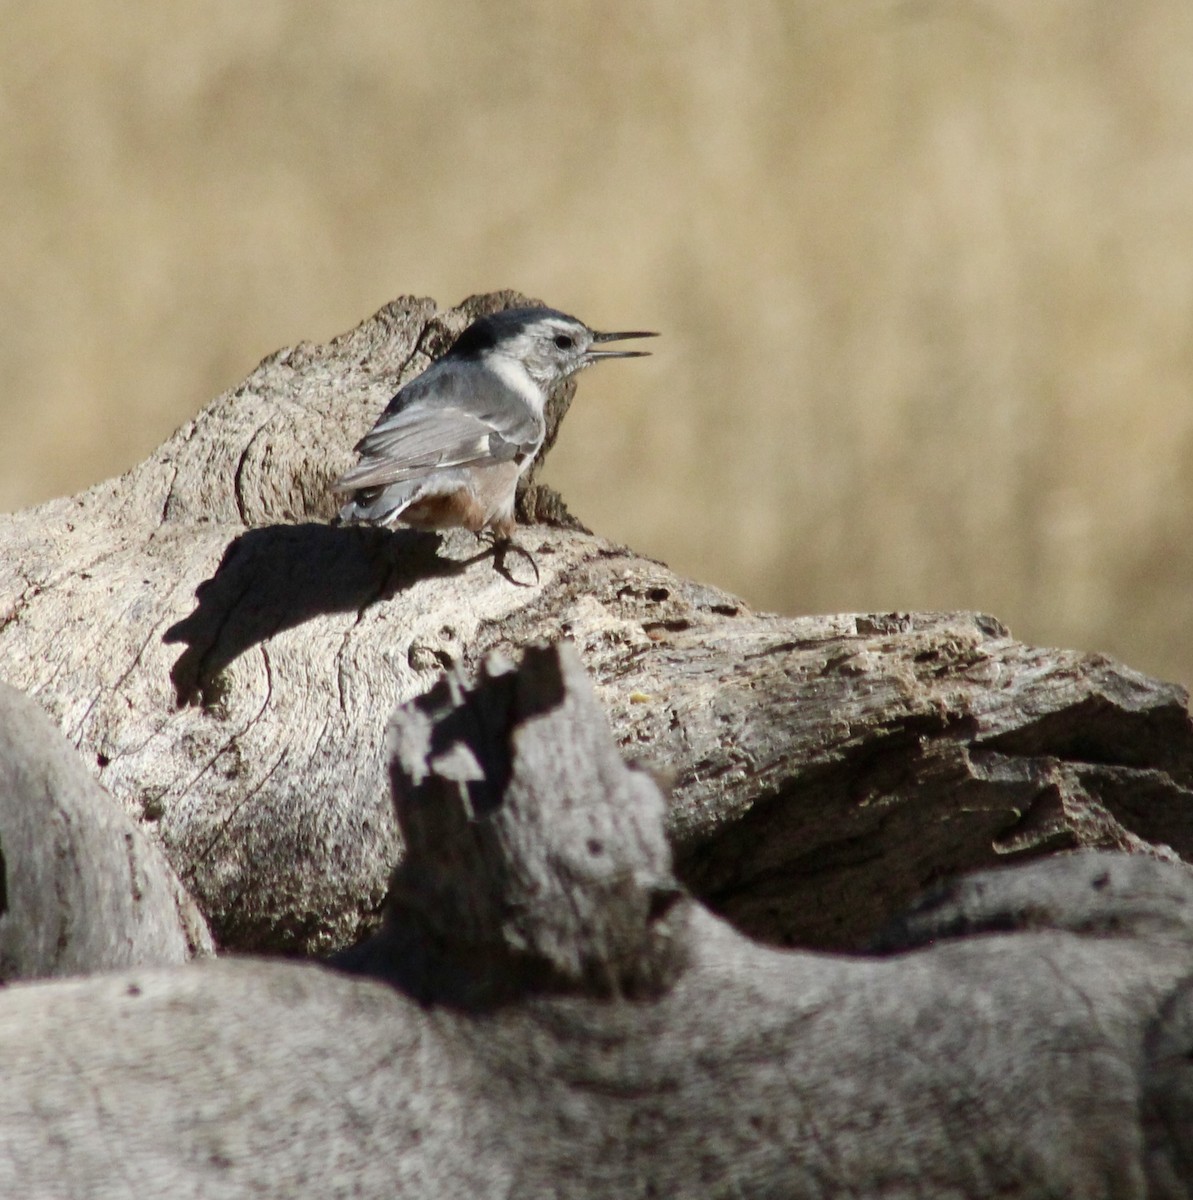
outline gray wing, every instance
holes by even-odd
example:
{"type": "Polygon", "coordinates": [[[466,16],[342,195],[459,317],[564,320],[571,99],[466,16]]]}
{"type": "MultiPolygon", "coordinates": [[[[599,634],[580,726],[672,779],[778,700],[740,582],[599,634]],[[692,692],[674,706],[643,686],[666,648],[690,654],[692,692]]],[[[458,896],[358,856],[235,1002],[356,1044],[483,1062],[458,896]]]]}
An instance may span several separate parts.
{"type": "Polygon", "coordinates": [[[355,447],[362,460],[333,484],[334,491],[345,492],[420,479],[440,469],[528,458],[536,453],[543,439],[544,422],[521,396],[494,378],[487,379],[483,397],[475,393],[475,371],[448,364],[436,365],[398,392],[374,427],[355,447]]]}

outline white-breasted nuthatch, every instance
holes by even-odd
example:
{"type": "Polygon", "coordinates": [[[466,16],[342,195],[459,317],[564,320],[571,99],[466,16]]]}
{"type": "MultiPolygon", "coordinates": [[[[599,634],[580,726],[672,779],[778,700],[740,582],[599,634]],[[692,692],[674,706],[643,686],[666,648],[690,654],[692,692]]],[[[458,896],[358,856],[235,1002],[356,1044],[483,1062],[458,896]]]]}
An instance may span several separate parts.
{"type": "Polygon", "coordinates": [[[340,512],[340,521],[433,530],[462,526],[476,533],[489,529],[498,541],[508,541],[515,527],[514,508],[517,482],[541,449],[546,430],[545,407],[551,389],[562,380],[602,359],[637,357],[649,352],[595,348],[609,342],[656,336],[649,332],[596,332],[574,317],[546,307],[509,309],[473,321],[444,356],[399,390],[369,433],[355,447],[361,461],[333,484],[333,491],[351,496],[340,512]]]}

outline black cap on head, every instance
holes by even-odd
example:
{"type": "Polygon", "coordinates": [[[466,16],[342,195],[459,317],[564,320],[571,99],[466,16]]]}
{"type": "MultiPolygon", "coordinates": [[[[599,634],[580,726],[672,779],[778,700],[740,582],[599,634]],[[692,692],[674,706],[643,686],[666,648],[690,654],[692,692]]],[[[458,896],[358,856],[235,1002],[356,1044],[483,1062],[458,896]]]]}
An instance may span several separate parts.
{"type": "Polygon", "coordinates": [[[546,307],[524,307],[505,310],[477,319],[463,331],[453,344],[448,353],[455,357],[474,357],[493,349],[499,341],[515,335],[530,325],[547,317],[556,317],[570,321],[576,320],[559,311],[546,307]]]}

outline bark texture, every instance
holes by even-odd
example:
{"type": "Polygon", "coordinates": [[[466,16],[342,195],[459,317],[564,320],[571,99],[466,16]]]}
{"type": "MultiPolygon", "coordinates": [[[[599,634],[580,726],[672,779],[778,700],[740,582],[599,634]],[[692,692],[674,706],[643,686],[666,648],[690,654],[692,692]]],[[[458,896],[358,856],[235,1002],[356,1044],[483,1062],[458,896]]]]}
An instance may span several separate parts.
{"type": "Polygon", "coordinates": [[[17,985],[0,992],[0,1192],[27,1197],[258,1196],[469,1197],[731,1197],[1182,1196],[1190,1193],[1193,883],[1186,867],[1128,855],[1079,854],[978,877],[921,907],[898,937],[918,950],[880,959],[771,950],[745,938],[680,891],[669,865],[663,799],[648,776],[623,766],[574,652],[565,647],[529,651],[520,672],[490,662],[474,689],[450,680],[396,713],[389,737],[398,818],[408,847],[382,933],[356,952],[354,966],[387,982],[305,965],[235,960],[62,983],[17,985]],[[1038,898],[1028,929],[1020,914],[1026,896],[1038,898]],[[984,937],[949,940],[958,923],[984,937]]]}
{"type": "MultiPolygon", "coordinates": [[[[503,576],[468,534],[434,535],[331,528],[328,484],[351,460],[350,449],[402,381],[423,368],[476,313],[519,301],[505,292],[441,313],[431,300],[400,299],[328,346],[300,345],[273,355],[125,477],[0,521],[0,673],[48,710],[104,786],[159,843],[226,948],[315,954],[348,946],[374,927],[401,843],[386,796],[383,726],[394,706],[428,690],[447,666],[473,671],[490,649],[514,654],[531,640],[571,638],[593,678],[620,749],[671,778],[668,820],[681,880],[746,933],[783,944],[842,948],[864,945],[891,914],[934,881],[962,870],[1083,846],[1141,849],[1166,857],[1193,851],[1193,735],[1184,692],[1097,656],[1023,646],[993,619],[972,614],[889,614],[786,618],[752,612],[738,600],[576,528],[530,524],[519,534],[540,578],[513,554],[503,576]]],[[[562,516],[559,500],[531,480],[521,515],[562,516]]],[[[572,396],[553,397],[551,439],[572,396]]]]}

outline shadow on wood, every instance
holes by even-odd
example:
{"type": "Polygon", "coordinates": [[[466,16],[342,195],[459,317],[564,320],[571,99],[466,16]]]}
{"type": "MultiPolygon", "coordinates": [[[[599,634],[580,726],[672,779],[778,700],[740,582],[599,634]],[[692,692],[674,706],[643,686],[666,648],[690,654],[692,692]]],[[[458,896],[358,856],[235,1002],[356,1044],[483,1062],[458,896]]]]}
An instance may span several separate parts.
{"type": "Polygon", "coordinates": [[[440,535],[409,530],[391,531],[369,528],[345,528],[307,523],[250,530],[231,541],[214,575],[196,590],[198,605],[191,615],[170,627],[162,637],[165,643],[185,643],[187,648],[170,670],[179,704],[200,703],[208,707],[219,702],[221,672],[250,647],[325,613],[362,612],[372,604],[391,599],[420,580],[461,574],[467,564],[437,555],[442,542],[440,535]]]}

